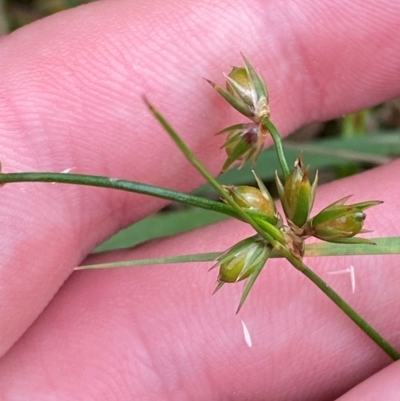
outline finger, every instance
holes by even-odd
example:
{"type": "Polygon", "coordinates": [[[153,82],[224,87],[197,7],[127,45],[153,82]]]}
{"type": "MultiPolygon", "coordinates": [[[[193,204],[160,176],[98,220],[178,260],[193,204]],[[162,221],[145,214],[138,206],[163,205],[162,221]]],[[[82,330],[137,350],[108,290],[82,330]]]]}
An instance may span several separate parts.
{"type": "Polygon", "coordinates": [[[398,379],[400,371],[399,370],[399,363],[394,363],[371,377],[360,384],[338,399],[337,401],[356,401],[361,399],[367,401],[373,401],[379,399],[394,400],[399,398],[399,392],[398,379]]]}
{"type": "MultiPolygon", "coordinates": [[[[283,261],[269,260],[239,315],[234,315],[242,288],[241,284],[227,285],[212,297],[217,272],[206,272],[212,263],[145,267],[139,268],[80,272],[73,274],[38,320],[0,362],[0,393],[13,395],[15,399],[105,399],[138,399],[145,394],[146,400],[205,399],[256,399],[261,393],[263,399],[292,399],[308,401],[326,399],[334,399],[390,362],[390,358],[380,349],[307,279],[283,261]],[[245,322],[252,340],[252,347],[245,343],[241,320],[245,322]]],[[[364,318],[396,347],[400,348],[398,311],[399,256],[306,258],[306,263],[351,304],[364,318]],[[329,271],[342,270],[353,264],[356,272],[356,292],[352,294],[350,277],[328,275],[329,271]]],[[[396,235],[400,216],[389,213],[400,206],[396,189],[397,177],[393,172],[399,168],[400,161],[388,166],[322,187],[317,196],[316,211],[337,199],[356,191],[356,201],[376,198],[377,193],[386,203],[368,211],[365,227],[374,230],[373,236],[396,235]]],[[[224,250],[253,232],[246,224],[230,221],[177,237],[145,245],[134,251],[94,256],[89,262],[114,261],[118,256],[128,259],[224,250]]]]}
{"type": "MultiPolygon", "coordinates": [[[[400,11],[393,5],[389,14],[383,6],[377,10],[365,3],[320,3],[310,6],[305,2],[301,14],[284,3],[227,4],[208,2],[181,2],[175,7],[156,2],[150,4],[122,1],[96,3],[40,21],[14,33],[0,42],[0,53],[4,62],[1,67],[1,90],[5,106],[1,109],[2,159],[5,171],[36,170],[60,171],[74,166],[76,172],[87,172],[137,180],[189,191],[201,182],[144,108],[139,96],[145,93],[167,115],[191,147],[214,172],[219,171],[223,156],[211,135],[237,117],[207,86],[200,77],[218,77],[222,71],[239,62],[238,50],[243,49],[256,66],[265,70],[270,87],[274,120],[283,133],[306,121],[329,117],[398,94],[399,38],[393,29],[400,11]],[[347,19],[336,18],[337,14],[345,11],[347,19]],[[381,47],[384,41],[392,46],[381,47]],[[348,49],[343,52],[344,39],[348,49]]],[[[95,189],[23,184],[2,188],[1,221],[3,247],[0,278],[2,282],[0,324],[3,329],[0,344],[3,353],[18,338],[45,306],[74,266],[96,244],[120,228],[157,209],[163,203],[146,198],[95,189]]]]}

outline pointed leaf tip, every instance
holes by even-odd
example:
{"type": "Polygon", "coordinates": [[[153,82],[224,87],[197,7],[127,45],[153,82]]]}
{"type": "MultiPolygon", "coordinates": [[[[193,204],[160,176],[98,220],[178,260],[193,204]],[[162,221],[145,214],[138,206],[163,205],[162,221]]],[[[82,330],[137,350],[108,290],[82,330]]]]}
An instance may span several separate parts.
{"type": "Polygon", "coordinates": [[[244,289],[237,309],[236,314],[240,311],[252,288],[259,275],[264,267],[267,261],[270,253],[270,249],[263,257],[261,261],[258,265],[254,272],[252,273],[247,282],[244,289]]]}
{"type": "Polygon", "coordinates": [[[203,78],[204,80],[214,88],[216,88],[217,84],[216,84],[212,81],[206,78],[203,78]]]}
{"type": "Polygon", "coordinates": [[[225,283],[222,281],[218,281],[217,285],[213,292],[212,293],[213,296],[225,283]]]}
{"type": "Polygon", "coordinates": [[[151,110],[153,109],[153,107],[149,101],[146,95],[143,94],[142,97],[143,102],[145,103],[147,107],[151,110]]]}

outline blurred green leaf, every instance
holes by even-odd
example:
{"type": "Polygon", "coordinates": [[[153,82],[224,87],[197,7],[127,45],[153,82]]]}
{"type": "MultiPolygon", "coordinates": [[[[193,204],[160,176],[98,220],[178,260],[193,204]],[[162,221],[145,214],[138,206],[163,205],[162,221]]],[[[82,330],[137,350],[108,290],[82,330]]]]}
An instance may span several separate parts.
{"type": "Polygon", "coordinates": [[[370,109],[361,110],[347,115],[342,119],[342,128],[340,134],[341,137],[349,138],[354,137],[361,136],[365,136],[368,129],[368,122],[369,118],[373,116],[373,111],[370,109]]]}
{"type": "Polygon", "coordinates": [[[191,209],[173,212],[162,212],[148,217],[121,231],[98,247],[93,252],[98,252],[115,249],[131,247],[155,238],[159,238],[185,232],[221,221],[228,217],[219,213],[197,209],[191,209]]]}
{"type": "MultiPolygon", "coordinates": [[[[291,166],[302,151],[304,164],[311,166],[311,170],[319,169],[336,166],[344,165],[350,161],[355,161],[380,165],[388,162],[394,157],[400,154],[400,131],[393,131],[389,132],[382,132],[375,134],[361,137],[345,138],[336,138],[320,139],[305,143],[296,143],[289,141],[284,141],[285,154],[291,166]]],[[[275,172],[278,167],[278,162],[274,148],[267,148],[260,156],[255,169],[259,177],[264,181],[273,181],[275,172]]],[[[249,177],[251,177],[251,166],[247,165],[240,170],[233,169],[218,178],[219,183],[226,185],[243,185],[249,183],[249,177]]],[[[210,191],[210,187],[206,185],[194,192],[199,196],[210,191]]]]}

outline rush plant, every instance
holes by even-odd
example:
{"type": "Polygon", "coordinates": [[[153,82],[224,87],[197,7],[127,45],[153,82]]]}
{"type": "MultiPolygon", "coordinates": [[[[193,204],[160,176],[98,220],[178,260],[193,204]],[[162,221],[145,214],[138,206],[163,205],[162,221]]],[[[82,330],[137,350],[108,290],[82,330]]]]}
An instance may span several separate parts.
{"type": "Polygon", "coordinates": [[[379,205],[382,201],[372,200],[347,205],[348,197],[336,200],[312,217],[312,209],[318,185],[318,174],[312,179],[300,155],[290,169],[287,162],[281,138],[271,119],[267,86],[261,74],[243,57],[244,66],[236,67],[226,76],[225,88],[208,81],[215,90],[233,107],[248,120],[221,130],[218,135],[226,134],[224,146],[227,156],[220,172],[225,171],[237,163],[242,166],[250,159],[254,166],[267,138],[272,137],[281,172],[276,174],[276,189],[283,207],[283,216],[279,213],[274,200],[262,181],[253,170],[258,187],[246,186],[220,185],[191,151],[173,128],[156,108],[144,99],[150,111],[188,160],[217,192],[223,202],[213,201],[197,196],[135,182],[90,175],[51,173],[0,173],[0,184],[16,182],[53,182],[104,187],[150,195],[221,213],[250,224],[255,232],[252,236],[243,239],[222,253],[179,256],[168,258],[76,267],[78,269],[119,267],[150,263],[183,262],[197,260],[213,260],[218,272],[215,292],[228,283],[232,285],[247,279],[237,310],[239,312],[259,275],[267,264],[269,258],[276,257],[284,258],[296,269],[306,276],[321,290],[355,323],[394,360],[400,359],[400,354],[331,288],[303,262],[303,256],[309,254],[316,256],[346,254],[373,254],[400,253],[398,238],[365,239],[358,235],[366,232],[364,225],[367,209],[379,205]],[[307,246],[306,240],[312,236],[326,242],[307,246]]]}

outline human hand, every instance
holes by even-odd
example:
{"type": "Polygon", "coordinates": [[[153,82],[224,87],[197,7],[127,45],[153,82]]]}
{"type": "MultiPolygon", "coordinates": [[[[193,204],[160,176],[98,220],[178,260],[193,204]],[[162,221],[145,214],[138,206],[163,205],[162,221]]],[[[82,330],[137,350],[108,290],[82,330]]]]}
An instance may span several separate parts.
{"type": "MultiPolygon", "coordinates": [[[[241,292],[240,285],[226,286],[211,298],[216,278],[206,265],[184,265],[70,273],[101,240],[165,205],[161,200],[103,189],[41,184],[17,184],[1,187],[0,220],[2,245],[0,279],[0,348],[4,356],[0,362],[0,393],[4,400],[144,399],[148,400],[281,399],[312,400],[333,399],[388,364],[390,360],[315,287],[283,261],[269,261],[239,316],[233,315],[241,292]],[[239,320],[244,319],[253,339],[253,348],[246,347],[239,320]]],[[[140,99],[143,92],[164,113],[193,150],[216,174],[225,159],[213,134],[238,118],[201,78],[222,79],[221,73],[240,61],[240,49],[261,70],[269,85],[273,121],[284,134],[312,120],[324,120],[399,95],[400,40],[397,28],[400,12],[399,5],[367,2],[274,2],[234,3],[194,1],[138,3],[104,1],[59,14],[26,27],[1,40],[1,158],[5,171],[60,171],[75,166],[74,172],[108,175],[188,191],[203,183],[150,115],[140,99]]],[[[383,335],[400,349],[396,312],[399,306],[397,257],[310,259],[310,264],[322,277],[326,271],[356,264],[358,289],[353,296],[345,278],[329,278],[331,284],[383,335]]],[[[386,202],[368,213],[367,227],[373,227],[375,236],[397,235],[398,191],[398,161],[367,173],[325,186],[318,191],[315,210],[353,192],[355,201],[379,197],[386,202]]],[[[147,244],[135,250],[91,257],[90,262],[223,250],[252,232],[245,224],[232,221],[159,242],[147,244]]],[[[393,364],[344,396],[341,400],[365,399],[379,388],[379,399],[388,399],[384,391],[400,392],[395,388],[399,365],[393,364]]]]}

